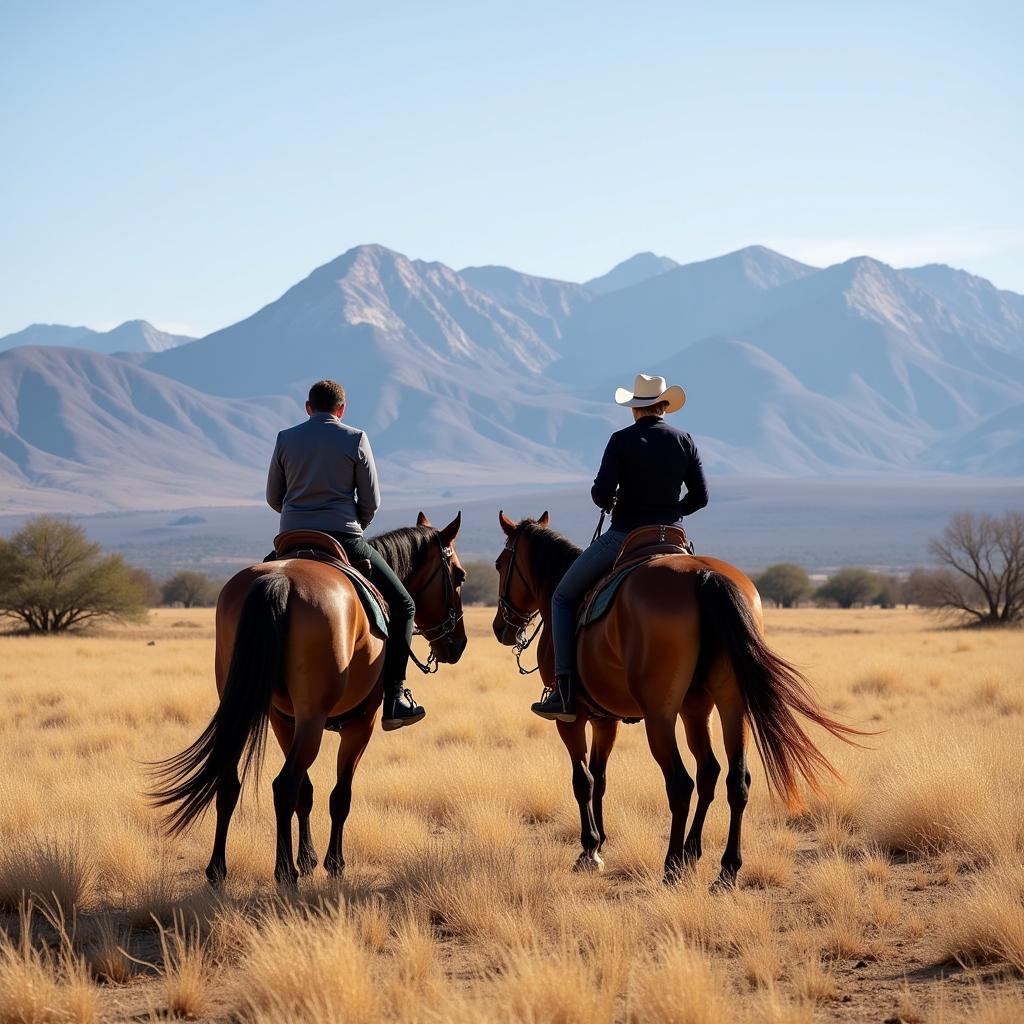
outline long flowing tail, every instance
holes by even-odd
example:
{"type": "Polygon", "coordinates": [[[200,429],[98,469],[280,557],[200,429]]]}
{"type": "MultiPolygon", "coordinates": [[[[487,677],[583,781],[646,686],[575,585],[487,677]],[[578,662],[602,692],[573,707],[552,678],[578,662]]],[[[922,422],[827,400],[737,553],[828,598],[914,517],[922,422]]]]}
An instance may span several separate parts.
{"type": "Polygon", "coordinates": [[[730,658],[769,784],[794,812],[804,807],[798,781],[800,775],[815,792],[821,793],[821,776],[841,777],[835,768],[804,731],[796,717],[797,713],[844,741],[855,745],[853,737],[872,735],[841,723],[827,714],[821,706],[808,680],[795,667],[768,648],[744,594],[727,576],[706,569],[699,574],[698,598],[701,621],[702,661],[723,652],[730,658]]]}
{"type": "Polygon", "coordinates": [[[264,752],[270,701],[282,674],[287,622],[286,614],[291,582],[283,573],[261,575],[251,586],[241,609],[229,671],[218,708],[201,736],[182,752],[151,767],[158,788],[146,794],[156,807],[172,807],[165,817],[166,832],[175,836],[188,830],[214,800],[221,775],[235,771],[244,753],[241,783],[254,767],[258,774],[264,752]]]}

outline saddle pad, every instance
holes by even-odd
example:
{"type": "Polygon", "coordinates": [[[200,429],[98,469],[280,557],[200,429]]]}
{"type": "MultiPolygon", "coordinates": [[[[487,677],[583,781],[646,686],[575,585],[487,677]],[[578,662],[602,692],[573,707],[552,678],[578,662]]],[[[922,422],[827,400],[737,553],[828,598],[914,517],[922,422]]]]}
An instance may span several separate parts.
{"type": "Polygon", "coordinates": [[[613,572],[597,585],[597,587],[585,601],[577,622],[577,631],[603,617],[609,609],[619,589],[624,581],[632,571],[651,560],[647,558],[633,562],[628,565],[613,572]]]}

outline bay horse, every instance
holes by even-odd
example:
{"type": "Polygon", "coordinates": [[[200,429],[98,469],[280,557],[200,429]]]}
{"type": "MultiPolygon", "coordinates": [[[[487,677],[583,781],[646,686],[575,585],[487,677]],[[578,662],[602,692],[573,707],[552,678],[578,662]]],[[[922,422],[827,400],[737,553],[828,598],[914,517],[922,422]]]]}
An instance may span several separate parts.
{"type": "MultiPolygon", "coordinates": [[[[761,600],[753,582],[734,566],[711,557],[669,553],[642,565],[625,578],[607,614],[577,633],[577,676],[584,681],[585,693],[577,692],[577,720],[555,723],[572,762],[572,788],[580,810],[582,851],[574,868],[600,870],[604,866],[600,852],[606,840],[603,813],[607,763],[616,740],[620,718],[643,719],[651,752],[663,773],[671,816],[671,829],[664,869],[666,882],[673,881],[700,858],[703,827],[721,769],[712,749],[710,727],[711,708],[718,708],[728,764],[726,791],[731,815],[728,838],[715,888],[734,887],[741,864],[741,827],[751,782],[746,753],[750,726],[771,787],[794,812],[802,807],[798,776],[819,792],[821,775],[839,776],[833,766],[801,728],[797,713],[844,741],[867,734],[838,722],[823,710],[806,678],[764,643],[761,600]],[[689,833],[685,832],[694,785],[681,758],[674,728],[681,716],[688,745],[696,760],[697,802],[689,833]],[[589,758],[586,724],[593,726],[589,758]]],[[[548,527],[548,514],[516,523],[498,512],[507,543],[496,561],[500,598],[492,629],[499,643],[522,650],[525,627],[539,614],[538,663],[544,685],[554,685],[553,646],[550,631],[552,593],[581,550],[548,527]]]]}
{"type": "MultiPolygon", "coordinates": [[[[202,735],[186,749],[153,767],[159,787],[148,795],[155,806],[171,808],[164,821],[170,835],[183,834],[216,800],[216,824],[213,851],[205,876],[216,886],[227,876],[226,843],[229,825],[246,777],[262,763],[268,719],[286,758],[273,783],[276,824],[276,881],[294,883],[318,865],[309,825],[314,793],[308,772],[318,753],[327,721],[343,715],[337,764],[337,783],[330,796],[331,831],[324,868],[335,877],[344,872],[343,831],[350,808],[353,775],[370,739],[383,698],[382,666],[385,641],[373,630],[353,583],[338,569],[318,561],[294,558],[248,566],[225,583],[217,601],[215,673],[220,704],[202,735]],[[299,837],[298,865],[293,861],[292,815],[297,813],[299,837]],[[240,780],[237,768],[244,755],[240,780]]],[[[456,663],[467,647],[460,591],[466,576],[453,546],[461,525],[461,513],[442,530],[434,529],[421,511],[416,525],[368,539],[406,586],[416,605],[415,625],[429,641],[433,662],[456,663]]]]}

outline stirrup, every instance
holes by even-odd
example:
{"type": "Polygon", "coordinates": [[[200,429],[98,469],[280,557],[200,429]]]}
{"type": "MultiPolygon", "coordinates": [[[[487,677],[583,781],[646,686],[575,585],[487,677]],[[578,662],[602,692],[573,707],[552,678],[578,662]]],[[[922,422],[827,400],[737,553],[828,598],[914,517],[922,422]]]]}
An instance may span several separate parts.
{"type": "Polygon", "coordinates": [[[571,694],[569,700],[563,695],[560,688],[556,686],[545,686],[542,693],[541,700],[531,705],[531,710],[540,717],[549,720],[555,720],[569,723],[576,720],[576,713],[574,708],[571,704],[571,694]]]}

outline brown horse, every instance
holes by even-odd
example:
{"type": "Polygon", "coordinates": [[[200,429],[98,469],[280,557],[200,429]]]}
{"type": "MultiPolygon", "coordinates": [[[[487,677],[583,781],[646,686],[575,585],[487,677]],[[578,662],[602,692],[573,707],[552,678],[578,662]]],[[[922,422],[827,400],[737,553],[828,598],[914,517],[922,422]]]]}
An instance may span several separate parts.
{"type": "MultiPolygon", "coordinates": [[[[160,788],[149,795],[157,806],[172,807],[166,819],[170,834],[184,833],[216,799],[216,826],[213,852],[205,874],[214,885],[226,877],[226,838],[245,776],[262,762],[268,718],[286,758],[273,786],[277,831],[275,879],[292,883],[315,868],[318,860],[308,828],[314,793],[308,770],[317,756],[328,719],[342,719],[336,786],[330,795],[331,831],[324,867],[334,876],[343,872],[342,836],[350,806],[353,774],[371,736],[383,696],[382,671],[384,640],[374,631],[352,582],[332,566],[311,560],[289,559],[249,566],[229,580],[220,593],[216,611],[216,681],[221,703],[203,734],[187,749],[154,767],[160,788]],[[293,862],[292,815],[299,816],[299,867],[293,862]],[[240,781],[237,767],[244,754],[240,781]]],[[[466,576],[453,546],[461,524],[461,513],[443,530],[435,530],[421,512],[416,527],[399,529],[369,540],[402,580],[416,604],[415,621],[437,662],[457,663],[467,644],[462,615],[461,588],[466,576]]]]}
{"type": "MultiPolygon", "coordinates": [[[[582,852],[575,865],[579,869],[601,869],[600,851],[606,839],[602,815],[607,762],[615,742],[619,718],[643,718],[651,752],[663,772],[672,819],[664,879],[669,882],[700,858],[702,830],[721,770],[710,743],[711,708],[718,708],[728,763],[725,788],[732,817],[717,887],[734,886],[741,863],[741,826],[751,780],[746,760],[749,723],[771,787],[795,810],[802,806],[798,775],[817,790],[822,772],[837,776],[834,768],[800,727],[794,711],[841,739],[864,734],[827,716],[804,677],[764,644],[761,602],[754,584],[738,569],[715,558],[681,555],[662,556],[641,566],[625,579],[607,615],[582,630],[577,639],[577,666],[587,694],[578,696],[576,721],[556,724],[572,763],[572,787],[580,809],[582,852]],[[696,759],[697,805],[688,835],[685,831],[694,784],[682,761],[674,731],[677,717],[682,718],[689,748],[696,759]],[[588,760],[586,725],[589,720],[594,735],[588,760]]],[[[492,630],[501,644],[522,648],[524,628],[538,612],[544,625],[550,622],[552,594],[581,550],[548,528],[548,514],[516,524],[499,511],[499,521],[508,541],[497,560],[500,599],[492,630]]],[[[538,641],[539,670],[546,687],[554,683],[553,647],[549,629],[543,628],[538,641]]]]}

